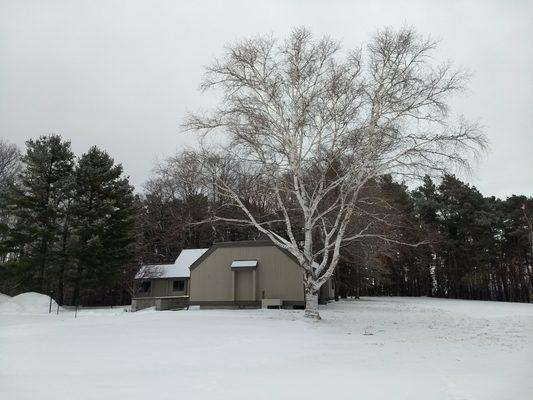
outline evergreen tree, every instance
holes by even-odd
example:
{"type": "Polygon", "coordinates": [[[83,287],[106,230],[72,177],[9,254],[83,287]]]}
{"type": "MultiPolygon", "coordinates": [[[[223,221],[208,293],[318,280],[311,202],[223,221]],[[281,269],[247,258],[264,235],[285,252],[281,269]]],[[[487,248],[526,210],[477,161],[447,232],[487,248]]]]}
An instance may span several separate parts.
{"type": "Polygon", "coordinates": [[[56,249],[65,215],[64,206],[68,192],[67,188],[73,169],[73,154],[70,149],[70,142],[64,141],[57,135],[50,135],[26,142],[27,150],[22,159],[22,169],[17,185],[12,185],[5,198],[4,209],[9,212],[12,223],[3,242],[3,249],[11,255],[10,265],[14,268],[18,286],[30,290],[47,291],[53,287],[53,281],[57,275],[56,264],[61,256],[56,249]]]}
{"type": "Polygon", "coordinates": [[[93,146],[87,153],[81,156],[75,172],[75,186],[72,210],[73,230],[76,237],[75,253],[77,264],[74,274],[73,291],[73,303],[79,303],[82,292],[94,301],[105,301],[106,297],[113,296],[110,292],[119,280],[124,269],[134,256],[135,230],[135,210],[133,190],[123,173],[122,166],[114,164],[114,160],[105,152],[93,146]]]}
{"type": "Polygon", "coordinates": [[[528,255],[532,249],[530,247],[530,227],[528,221],[528,210],[533,209],[533,199],[525,196],[518,196],[514,195],[499,204],[499,210],[501,217],[501,245],[500,249],[502,262],[498,274],[500,283],[503,293],[502,300],[511,301],[532,301],[533,288],[533,284],[531,280],[531,264],[528,255]]]}
{"type": "Polygon", "coordinates": [[[427,295],[430,296],[434,295],[441,296],[445,293],[445,288],[441,265],[438,258],[440,246],[442,239],[439,235],[439,211],[440,205],[436,186],[429,176],[425,176],[422,185],[412,192],[414,206],[413,210],[418,221],[419,229],[424,232],[424,236],[429,243],[427,246],[417,249],[418,257],[418,262],[427,266],[428,282],[427,295]]]}
{"type": "Polygon", "coordinates": [[[449,294],[452,298],[472,298],[472,281],[480,278],[480,272],[477,256],[484,252],[485,243],[479,240],[480,225],[484,225],[484,208],[485,202],[483,196],[474,188],[460,181],[455,176],[445,175],[439,187],[442,223],[441,232],[446,235],[446,240],[442,247],[443,255],[445,260],[449,294]]]}

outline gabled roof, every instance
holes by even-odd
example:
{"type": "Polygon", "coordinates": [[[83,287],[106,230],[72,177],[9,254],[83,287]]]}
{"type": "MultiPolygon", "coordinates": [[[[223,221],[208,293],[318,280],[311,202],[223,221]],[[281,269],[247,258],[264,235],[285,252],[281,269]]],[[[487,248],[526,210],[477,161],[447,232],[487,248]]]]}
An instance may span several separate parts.
{"type": "Polygon", "coordinates": [[[191,265],[207,251],[206,247],[201,249],[184,249],[179,255],[174,264],[148,265],[142,266],[138,273],[136,274],[135,279],[166,278],[190,278],[190,269],[191,265]]]}
{"type": "Polygon", "coordinates": [[[175,263],[176,268],[186,270],[190,277],[189,270],[192,264],[205,253],[208,251],[208,248],[201,248],[199,249],[184,249],[180,254],[176,260],[175,263]]]}
{"type": "MultiPolygon", "coordinates": [[[[279,249],[289,257],[298,263],[295,257],[287,250],[277,245],[269,239],[262,240],[237,241],[227,242],[215,242],[212,246],[190,265],[190,270],[193,270],[195,268],[205,259],[218,248],[245,247],[254,247],[271,246],[275,247],[279,249]]],[[[279,240],[284,243],[289,244],[291,243],[282,237],[274,233],[279,240]]],[[[313,262],[313,269],[317,269],[319,265],[317,262],[313,262]]]]}
{"type": "MultiPolygon", "coordinates": [[[[251,240],[249,241],[244,241],[222,242],[215,242],[210,248],[191,264],[190,269],[191,271],[195,268],[205,259],[218,248],[245,247],[271,246],[277,246],[270,240],[251,240]]],[[[283,249],[280,249],[285,252],[292,257],[290,254],[283,249]]]]}

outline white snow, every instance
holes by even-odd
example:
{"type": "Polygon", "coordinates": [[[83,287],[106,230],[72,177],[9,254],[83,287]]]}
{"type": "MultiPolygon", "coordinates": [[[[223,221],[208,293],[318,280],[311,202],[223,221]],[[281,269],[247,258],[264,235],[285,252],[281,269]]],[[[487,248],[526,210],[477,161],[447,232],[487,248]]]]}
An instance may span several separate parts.
{"type": "Polygon", "coordinates": [[[140,268],[135,277],[135,279],[158,278],[181,278],[190,277],[190,273],[186,271],[174,271],[174,264],[158,264],[156,265],[145,265],[140,268]]]}
{"type": "MultiPolygon", "coordinates": [[[[0,314],[26,313],[31,314],[45,314],[49,313],[50,307],[50,297],[39,293],[31,292],[23,293],[13,297],[9,297],[6,299],[0,300],[0,314]]],[[[57,303],[52,299],[52,310],[57,311],[57,303]]]]}
{"type": "Polygon", "coordinates": [[[418,298],[365,298],[357,301],[343,301],[321,308],[322,322],[312,322],[302,319],[303,311],[277,310],[206,310],[126,313],[116,309],[81,311],[76,319],[73,312],[48,315],[13,314],[0,316],[0,399],[29,399],[50,400],[70,398],[80,400],[113,398],[133,400],[150,398],[167,399],[291,399],[314,398],[371,400],[483,400],[530,399],[533,392],[533,304],[502,303],[418,298]]]}
{"type": "Polygon", "coordinates": [[[7,294],[0,293],[0,304],[7,300],[11,299],[11,296],[5,295],[7,294]]]}
{"type": "Polygon", "coordinates": [[[192,264],[208,250],[207,248],[203,248],[199,249],[183,249],[173,264],[149,265],[142,266],[138,273],[136,275],[136,279],[153,277],[156,278],[190,278],[190,271],[189,269],[192,264]]]}
{"type": "Polygon", "coordinates": [[[231,263],[231,268],[245,268],[256,267],[257,265],[257,260],[236,260],[231,263]]]}
{"type": "Polygon", "coordinates": [[[176,267],[185,268],[189,269],[192,264],[206,252],[209,248],[202,248],[198,249],[186,249],[182,250],[175,262],[176,267]]]}

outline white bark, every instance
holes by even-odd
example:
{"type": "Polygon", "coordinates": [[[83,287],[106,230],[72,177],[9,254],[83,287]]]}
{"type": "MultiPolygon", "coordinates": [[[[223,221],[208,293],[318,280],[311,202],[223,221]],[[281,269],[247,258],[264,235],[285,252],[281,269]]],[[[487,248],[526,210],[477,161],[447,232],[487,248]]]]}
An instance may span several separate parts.
{"type": "Polygon", "coordinates": [[[462,153],[484,145],[484,138],[475,126],[461,119],[456,123],[451,119],[446,98],[463,87],[464,75],[452,69],[448,63],[435,67],[427,63],[436,43],[421,38],[409,30],[379,32],[368,46],[365,57],[354,51],[342,60],[339,54],[340,45],[328,38],[314,41],[306,29],[297,29],[282,45],[270,38],[247,40],[229,47],[224,57],[209,67],[202,88],[222,88],[223,100],[218,109],[209,116],[190,116],[186,128],[207,133],[223,129],[231,141],[219,156],[232,166],[223,173],[211,155],[204,157],[207,176],[214,180],[217,193],[241,209],[246,218],[229,222],[250,224],[294,256],[304,270],[306,295],[311,299],[332,275],[339,261],[342,246],[351,241],[369,237],[398,242],[378,229],[388,218],[383,212],[372,212],[372,201],[361,194],[369,184],[385,174],[419,176],[431,171],[443,172],[448,164],[468,165],[462,153]],[[252,196],[262,197],[269,212],[261,217],[254,215],[243,195],[242,181],[255,183],[252,196]],[[272,225],[281,221],[288,240],[281,238],[272,232],[272,225]]]}
{"type": "Polygon", "coordinates": [[[319,312],[318,306],[318,302],[319,296],[317,292],[312,293],[310,292],[311,293],[306,293],[306,303],[305,316],[312,319],[319,320],[321,319],[319,312]]]}

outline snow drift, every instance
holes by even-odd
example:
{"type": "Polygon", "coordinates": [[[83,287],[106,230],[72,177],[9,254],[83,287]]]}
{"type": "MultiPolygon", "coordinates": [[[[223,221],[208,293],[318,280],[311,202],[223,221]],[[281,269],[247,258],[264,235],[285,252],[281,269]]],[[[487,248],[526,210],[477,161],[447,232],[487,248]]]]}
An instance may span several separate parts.
{"type": "Polygon", "coordinates": [[[0,304],[11,299],[11,296],[6,295],[2,293],[0,293],[0,304]]]}
{"type": "MultiPolygon", "coordinates": [[[[30,314],[46,314],[49,312],[50,302],[50,297],[43,294],[32,292],[28,292],[12,297],[4,295],[0,295],[0,314],[15,314],[19,313],[30,314]]],[[[52,299],[52,309],[56,311],[57,303],[52,299]]]]}

